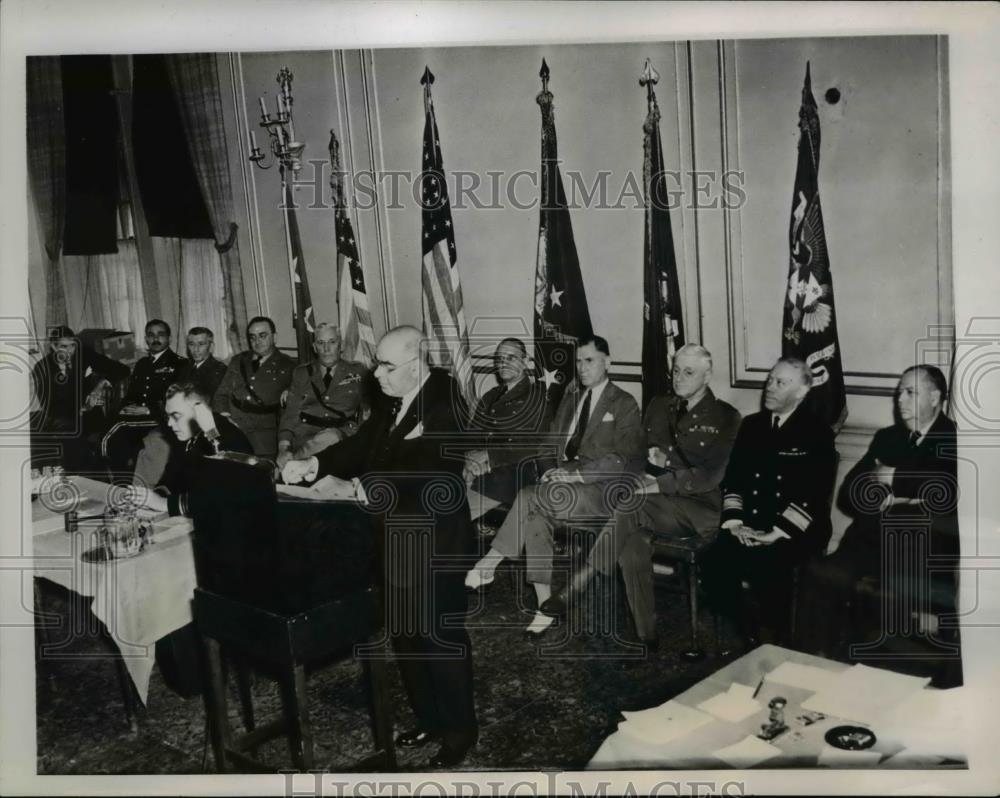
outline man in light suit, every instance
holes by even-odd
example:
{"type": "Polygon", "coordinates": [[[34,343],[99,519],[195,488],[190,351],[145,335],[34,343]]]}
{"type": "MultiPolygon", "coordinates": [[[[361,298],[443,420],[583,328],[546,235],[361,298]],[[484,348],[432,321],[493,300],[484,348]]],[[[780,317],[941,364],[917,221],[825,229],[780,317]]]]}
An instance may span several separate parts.
{"type": "Polygon", "coordinates": [[[418,727],[398,735],[397,745],[416,748],[437,740],[442,746],[429,762],[432,768],[458,765],[479,737],[474,705],[471,644],[464,624],[456,621],[468,610],[461,572],[454,571],[454,559],[472,556],[474,540],[461,472],[463,460],[446,454],[459,443],[459,421],[465,413],[458,384],[443,370],[428,368],[426,342],[418,328],[404,326],[389,331],[377,344],[375,376],[382,392],[369,417],[353,435],[307,459],[288,461],[281,474],[288,484],[322,477],[321,490],[332,497],[353,497],[367,503],[383,557],[387,627],[418,727]]]}
{"type": "MultiPolygon", "coordinates": [[[[528,556],[527,578],[534,586],[539,608],[551,595],[553,540],[553,527],[560,522],[606,520],[614,510],[609,504],[608,482],[640,471],[643,457],[640,415],[635,398],[608,380],[610,360],[609,345],[603,337],[595,336],[579,343],[576,356],[578,382],[566,390],[549,430],[549,444],[544,445],[540,462],[541,484],[522,487],[489,552],[467,574],[466,585],[474,590],[493,581],[497,565],[505,558],[518,556],[523,548],[528,556]]],[[[539,610],[526,631],[530,636],[541,635],[555,620],[539,610]]]]}

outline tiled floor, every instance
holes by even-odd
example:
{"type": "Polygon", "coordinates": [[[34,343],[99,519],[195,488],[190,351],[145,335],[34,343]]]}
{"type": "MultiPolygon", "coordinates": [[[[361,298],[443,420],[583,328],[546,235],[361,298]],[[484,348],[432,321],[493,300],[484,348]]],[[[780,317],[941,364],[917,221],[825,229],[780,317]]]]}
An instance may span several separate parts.
{"type": "MultiPolygon", "coordinates": [[[[620,629],[619,638],[632,634],[619,600],[604,583],[597,586],[572,631],[568,626],[548,633],[543,648],[525,639],[522,632],[534,603],[520,578],[508,579],[503,566],[496,581],[469,619],[475,663],[476,700],[481,729],[480,742],[463,764],[462,770],[581,769],[617,722],[621,710],[655,705],[678,693],[724,664],[713,656],[692,665],[679,656],[688,643],[687,608],[682,595],[658,591],[661,648],[638,662],[610,630],[620,629]]],[[[215,768],[206,742],[204,709],[201,697],[182,698],[167,687],[158,668],[153,673],[147,708],[140,717],[138,734],[132,735],[126,726],[113,663],[87,656],[101,650],[93,634],[75,638],[68,651],[74,658],[41,664],[38,679],[38,772],[46,774],[130,773],[135,774],[198,773],[215,768]]],[[[346,770],[372,750],[368,713],[360,665],[349,658],[311,674],[309,683],[317,765],[333,771],[346,770]]],[[[258,677],[253,688],[258,720],[280,708],[274,684],[258,677]]],[[[395,666],[389,668],[398,731],[413,723],[395,666]]],[[[286,743],[276,740],[259,751],[276,768],[290,766],[286,743]]],[[[401,769],[423,770],[432,748],[399,753],[401,769]]],[[[53,593],[51,598],[66,614],[70,609],[65,594],[53,593]]],[[[230,705],[237,726],[235,694],[230,705]]],[[[711,620],[706,617],[703,625],[711,631],[711,620]]]]}

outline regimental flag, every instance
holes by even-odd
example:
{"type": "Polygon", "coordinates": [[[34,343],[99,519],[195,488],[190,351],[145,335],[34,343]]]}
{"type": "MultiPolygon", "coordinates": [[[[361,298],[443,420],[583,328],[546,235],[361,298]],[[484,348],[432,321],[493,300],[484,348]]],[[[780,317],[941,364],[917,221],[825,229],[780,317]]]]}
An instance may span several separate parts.
{"type": "Polygon", "coordinates": [[[545,385],[548,401],[554,408],[575,373],[575,348],[578,341],[591,336],[593,332],[572,229],[572,225],[559,166],[553,108],[553,95],[548,89],[549,69],[543,58],[541,71],[542,91],[535,97],[541,111],[541,200],[536,265],[534,323],[536,372],[545,385]]]}
{"type": "Polygon", "coordinates": [[[818,187],[820,128],[816,104],[811,89],[810,70],[807,62],[799,119],[800,137],[789,233],[790,265],[783,315],[782,355],[798,357],[807,363],[813,374],[813,386],[806,399],[812,410],[838,431],[846,418],[847,412],[843,370],[838,338],[832,281],[818,187]]]}
{"type": "Polygon", "coordinates": [[[648,112],[643,126],[644,138],[643,184],[645,208],[643,337],[642,354],[642,397],[644,409],[654,396],[672,392],[671,372],[675,353],[684,343],[682,309],[669,208],[670,196],[668,191],[659,125],[660,114],[653,87],[660,77],[648,60],[639,84],[647,89],[648,112]]]}
{"type": "Polygon", "coordinates": [[[290,184],[285,184],[285,209],[288,238],[289,256],[291,260],[291,269],[294,287],[294,316],[293,321],[296,335],[298,359],[299,363],[308,363],[312,358],[312,337],[315,325],[311,295],[309,290],[301,241],[290,184]]]}
{"type": "Polygon", "coordinates": [[[424,88],[425,120],[421,182],[422,212],[422,303],[424,332],[428,339],[432,364],[450,369],[469,405],[475,402],[475,388],[457,259],[457,254],[439,136],[431,94],[433,75],[427,67],[420,81],[424,88]]]}
{"type": "Polygon", "coordinates": [[[338,279],[338,291],[337,295],[342,358],[363,363],[367,368],[372,366],[376,344],[363,271],[351,221],[347,210],[343,187],[344,174],[341,166],[339,141],[332,129],[329,149],[331,164],[331,185],[335,210],[335,227],[338,279]]]}

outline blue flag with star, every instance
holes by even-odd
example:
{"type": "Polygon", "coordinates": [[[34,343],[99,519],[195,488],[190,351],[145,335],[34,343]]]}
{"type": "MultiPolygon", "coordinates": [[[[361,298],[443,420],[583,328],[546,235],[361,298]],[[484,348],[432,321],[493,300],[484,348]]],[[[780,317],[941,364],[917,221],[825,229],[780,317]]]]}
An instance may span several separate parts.
{"type": "Polygon", "coordinates": [[[544,86],[536,99],[541,111],[541,198],[536,266],[534,318],[535,363],[538,379],[544,381],[548,401],[554,408],[575,374],[575,350],[577,342],[593,334],[588,305],[579,264],[570,215],[558,162],[557,143],[553,109],[553,95],[548,89],[549,70],[544,60],[540,73],[544,86]]]}

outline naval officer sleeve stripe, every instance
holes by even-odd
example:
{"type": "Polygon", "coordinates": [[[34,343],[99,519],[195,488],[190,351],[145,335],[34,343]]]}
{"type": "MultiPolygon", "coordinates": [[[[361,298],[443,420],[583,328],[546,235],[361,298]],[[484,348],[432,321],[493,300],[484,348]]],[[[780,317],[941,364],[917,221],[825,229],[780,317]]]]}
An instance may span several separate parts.
{"type": "Polygon", "coordinates": [[[804,533],[811,523],[813,518],[803,509],[794,503],[791,503],[776,520],[775,525],[785,531],[795,533],[804,533]]]}
{"type": "Polygon", "coordinates": [[[741,520],[743,515],[744,506],[743,497],[738,493],[726,493],[723,498],[723,504],[720,522],[724,523],[731,520],[741,520]]]}

